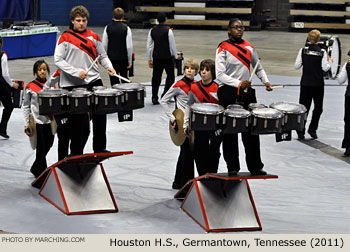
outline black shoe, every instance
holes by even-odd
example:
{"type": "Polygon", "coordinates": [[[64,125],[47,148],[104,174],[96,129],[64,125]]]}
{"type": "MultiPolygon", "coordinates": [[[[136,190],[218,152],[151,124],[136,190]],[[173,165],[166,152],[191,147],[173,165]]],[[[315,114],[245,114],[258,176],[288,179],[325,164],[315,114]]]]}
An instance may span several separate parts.
{"type": "Polygon", "coordinates": [[[152,101],[153,105],[158,105],[159,103],[158,99],[154,98],[152,98],[152,101]]]}
{"type": "Polygon", "coordinates": [[[94,153],[108,153],[112,152],[106,149],[104,149],[100,150],[94,151],[94,153]]]}
{"type": "Polygon", "coordinates": [[[344,157],[346,157],[350,156],[350,147],[347,147],[345,152],[344,153],[344,157]]]}
{"type": "Polygon", "coordinates": [[[182,188],[182,186],[181,185],[176,183],[177,182],[173,182],[172,187],[172,189],[177,189],[178,190],[182,188]]]}
{"type": "Polygon", "coordinates": [[[300,132],[297,131],[298,139],[302,139],[301,140],[305,139],[305,137],[304,133],[300,132]]]}
{"type": "Polygon", "coordinates": [[[229,176],[233,176],[238,174],[238,171],[236,170],[229,170],[228,173],[229,176]]]}
{"type": "Polygon", "coordinates": [[[6,132],[0,131],[0,136],[6,139],[9,139],[9,135],[6,134],[6,132]]]}
{"type": "Polygon", "coordinates": [[[262,169],[254,171],[250,171],[251,175],[267,175],[267,172],[262,169]]]}
{"type": "Polygon", "coordinates": [[[308,134],[314,139],[317,139],[318,137],[316,133],[316,131],[314,131],[308,130],[308,134]]]}

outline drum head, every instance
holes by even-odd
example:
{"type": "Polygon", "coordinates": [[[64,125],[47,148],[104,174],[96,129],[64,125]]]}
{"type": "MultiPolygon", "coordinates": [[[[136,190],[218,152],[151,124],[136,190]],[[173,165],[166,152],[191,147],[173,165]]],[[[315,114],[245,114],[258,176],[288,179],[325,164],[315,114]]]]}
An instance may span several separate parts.
{"type": "Polygon", "coordinates": [[[84,88],[78,88],[74,89],[68,93],[68,96],[71,97],[87,97],[92,95],[92,92],[91,92],[84,88]]]}
{"type": "Polygon", "coordinates": [[[144,90],[144,86],[140,84],[136,83],[129,83],[127,84],[117,84],[113,85],[113,88],[118,89],[118,90],[127,92],[130,91],[137,91],[144,90]]]}
{"type": "Polygon", "coordinates": [[[340,41],[338,37],[331,37],[332,45],[329,47],[328,52],[330,57],[333,58],[333,62],[330,62],[331,66],[330,71],[331,76],[330,77],[335,80],[339,72],[341,63],[341,48],[340,41]]]}
{"type": "Polygon", "coordinates": [[[123,94],[124,93],[120,91],[112,88],[106,88],[102,89],[98,89],[94,91],[94,94],[97,96],[119,96],[123,94]]]}
{"type": "Polygon", "coordinates": [[[230,108],[226,109],[224,113],[225,115],[225,116],[237,118],[246,118],[250,116],[250,112],[242,108],[230,108]]]}
{"type": "Polygon", "coordinates": [[[106,89],[108,87],[104,86],[93,86],[92,89],[93,91],[106,89]]]}
{"type": "Polygon", "coordinates": [[[196,103],[191,106],[192,111],[197,112],[195,113],[206,114],[214,114],[214,115],[223,113],[224,110],[223,107],[217,104],[209,103],[196,103]]]}
{"type": "Polygon", "coordinates": [[[39,97],[59,97],[65,95],[67,95],[68,91],[63,89],[44,89],[38,92],[38,94],[39,97]]]}
{"type": "Polygon", "coordinates": [[[307,110],[305,106],[301,104],[289,102],[277,102],[271,104],[270,107],[278,110],[284,113],[291,114],[298,114],[305,113],[307,110]]]}
{"type": "Polygon", "coordinates": [[[281,118],[284,116],[283,113],[278,110],[271,108],[255,108],[257,109],[253,109],[251,113],[252,115],[258,118],[272,119],[276,119],[281,118]]]}
{"type": "Polygon", "coordinates": [[[239,108],[243,109],[243,106],[238,104],[230,104],[232,105],[228,105],[227,108],[228,109],[232,109],[239,108]]]}
{"type": "Polygon", "coordinates": [[[257,103],[250,103],[248,106],[249,109],[252,110],[258,108],[266,108],[267,106],[263,104],[257,103]]]}

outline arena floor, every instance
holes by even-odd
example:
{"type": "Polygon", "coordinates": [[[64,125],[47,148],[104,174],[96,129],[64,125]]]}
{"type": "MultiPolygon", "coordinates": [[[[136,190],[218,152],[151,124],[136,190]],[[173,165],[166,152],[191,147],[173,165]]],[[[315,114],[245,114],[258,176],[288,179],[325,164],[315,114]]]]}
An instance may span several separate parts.
{"type": "MultiPolygon", "coordinates": [[[[145,108],[134,111],[134,121],[119,123],[116,114],[108,115],[108,149],[114,151],[134,151],[132,155],[112,158],[103,162],[107,175],[119,209],[118,213],[99,214],[79,216],[66,216],[38,195],[38,190],[30,186],[34,178],[29,171],[35,155],[23,130],[23,117],[21,109],[15,109],[10,121],[8,131],[10,140],[0,140],[1,161],[0,166],[0,230],[17,233],[48,233],[55,234],[62,233],[143,234],[151,233],[158,234],[166,233],[179,234],[201,234],[205,231],[180,209],[181,201],[172,198],[177,191],[171,189],[179,149],[171,142],[168,131],[168,121],[160,106],[152,106],[150,95],[145,98],[145,108]]],[[[349,187],[350,171],[349,166],[350,158],[342,157],[341,141],[343,136],[343,115],[345,85],[339,86],[336,81],[329,80],[325,89],[324,108],[319,127],[317,140],[297,141],[295,132],[292,141],[276,143],[274,135],[261,136],[262,159],[268,172],[280,176],[275,180],[258,180],[249,182],[263,228],[260,232],[269,234],[350,233],[350,218],[349,187]]],[[[252,32],[247,30],[243,36],[256,47],[264,67],[273,85],[285,84],[285,88],[266,92],[262,86],[256,86],[258,101],[267,105],[277,101],[297,102],[299,94],[299,82],[301,71],[294,70],[294,62],[299,48],[303,46],[307,33],[297,33],[266,31],[252,32]]],[[[174,30],[178,50],[183,52],[185,58],[192,58],[200,61],[206,58],[215,58],[215,51],[218,44],[227,37],[226,31],[186,30],[174,30]]],[[[136,56],[135,67],[135,76],[130,80],[147,85],[147,93],[152,93],[149,84],[152,73],[147,64],[145,49],[148,30],[133,29],[134,48],[136,56]]],[[[13,79],[22,80],[27,83],[33,79],[32,67],[37,58],[9,60],[10,75],[13,79]]],[[[350,35],[340,34],[331,34],[339,37],[342,44],[342,66],[348,58],[346,45],[350,43],[350,35]]],[[[57,161],[57,137],[47,158],[49,165],[57,161]]],[[[246,171],[243,145],[240,144],[241,170],[246,171]]],[[[107,73],[101,69],[101,74],[105,85],[109,85],[107,73]]],[[[219,171],[226,172],[225,161],[221,157],[219,171]]],[[[54,73],[53,56],[45,57],[54,73]]],[[[92,152],[91,137],[85,149],[86,153],[92,152]]],[[[95,26],[93,29],[101,35],[103,28],[95,26]]],[[[260,84],[255,77],[252,84],[260,84]]]]}

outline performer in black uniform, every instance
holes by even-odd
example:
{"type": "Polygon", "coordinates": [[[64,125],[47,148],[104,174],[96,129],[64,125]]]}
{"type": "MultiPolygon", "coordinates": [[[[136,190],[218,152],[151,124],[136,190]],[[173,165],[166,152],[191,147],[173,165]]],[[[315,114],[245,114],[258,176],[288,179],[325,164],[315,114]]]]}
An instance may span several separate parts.
{"type": "Polygon", "coordinates": [[[158,99],[158,92],[161,81],[162,74],[164,69],[165,69],[167,75],[164,90],[161,97],[165,94],[174,82],[175,81],[174,66],[174,57],[181,58],[177,51],[174,36],[172,30],[165,24],[166,20],[166,15],[163,13],[159,13],[157,17],[159,24],[152,28],[148,34],[147,45],[147,56],[149,67],[153,68],[152,85],[152,102],[154,105],[159,104],[158,99]],[[153,41],[154,43],[153,54],[151,53],[152,47],[153,41]]]}
{"type": "MultiPolygon", "coordinates": [[[[249,103],[257,103],[255,90],[251,88],[250,75],[250,65],[254,66],[257,64],[259,57],[253,46],[246,40],[242,39],[244,28],[241,20],[237,19],[230,19],[228,29],[229,39],[220,44],[216,52],[216,74],[217,78],[222,84],[219,88],[218,92],[219,104],[226,108],[228,105],[237,103],[239,101],[243,102],[246,109],[249,103]],[[246,94],[243,90],[247,90],[246,94]]],[[[266,171],[262,169],[264,165],[261,160],[260,151],[260,144],[259,135],[253,135],[248,132],[242,134],[242,139],[245,149],[247,167],[252,175],[266,175],[266,171]]],[[[237,134],[223,134],[223,152],[229,174],[235,175],[240,169],[239,157],[238,138],[237,134]]],[[[265,85],[268,92],[272,90],[266,74],[260,63],[257,67],[256,74],[265,85]]]]}
{"type": "MultiPolygon", "coordinates": [[[[345,94],[345,103],[344,108],[345,106],[344,115],[344,124],[345,122],[344,129],[344,137],[342,143],[342,148],[346,148],[344,155],[345,156],[350,156],[350,58],[347,62],[342,68],[341,72],[338,78],[338,82],[341,84],[345,83],[347,81],[348,83],[347,88],[345,94]]],[[[350,50],[348,53],[349,57],[350,55],[350,50]]]]}
{"type": "MultiPolygon", "coordinates": [[[[302,78],[301,76],[299,103],[306,106],[308,113],[310,109],[312,100],[314,101],[314,108],[311,121],[308,130],[309,135],[314,139],[318,137],[316,132],[318,127],[319,120],[323,110],[324,84],[323,71],[327,72],[330,68],[330,64],[328,60],[328,55],[325,50],[320,48],[317,44],[319,42],[321,33],[317,30],[313,30],[309,32],[308,37],[309,45],[300,49],[295,62],[295,69],[300,69],[303,65],[302,78]]],[[[303,131],[297,131],[298,137],[300,139],[305,139],[305,125],[303,131]]]]}
{"type": "MultiPolygon", "coordinates": [[[[119,75],[123,77],[127,78],[128,69],[132,68],[132,55],[133,51],[132,36],[131,30],[128,25],[124,24],[124,10],[121,8],[116,8],[113,12],[113,22],[105,27],[102,38],[102,43],[105,50],[108,56],[111,61],[114,68],[119,75]]],[[[114,76],[110,76],[111,85],[115,84],[120,83],[119,78],[114,76]]],[[[121,80],[122,84],[127,81],[121,80]]]]}
{"type": "Polygon", "coordinates": [[[11,87],[18,88],[19,84],[11,81],[8,71],[7,57],[6,53],[2,50],[3,41],[1,35],[0,37],[0,100],[2,103],[4,107],[1,120],[0,127],[0,136],[4,138],[5,139],[9,139],[9,137],[7,133],[7,125],[14,107],[11,99],[10,88],[11,87]]]}

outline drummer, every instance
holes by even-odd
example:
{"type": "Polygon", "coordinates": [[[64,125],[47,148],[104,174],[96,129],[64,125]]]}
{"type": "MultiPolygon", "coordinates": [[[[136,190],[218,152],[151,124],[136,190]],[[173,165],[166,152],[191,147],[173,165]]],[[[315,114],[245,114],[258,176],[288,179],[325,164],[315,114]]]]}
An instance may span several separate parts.
{"type": "Polygon", "coordinates": [[[46,156],[52,146],[54,139],[54,135],[51,130],[50,121],[47,117],[39,114],[39,106],[37,97],[37,93],[42,90],[44,85],[46,81],[46,77],[50,70],[48,64],[43,60],[38,60],[34,65],[33,69],[33,73],[36,77],[36,79],[26,85],[23,105],[22,109],[24,114],[25,127],[24,131],[27,136],[33,137],[33,129],[30,129],[29,125],[29,116],[31,113],[34,118],[36,125],[36,158],[30,169],[31,173],[37,178],[47,167],[46,156]]]}
{"type": "MultiPolygon", "coordinates": [[[[60,86],[70,91],[74,88],[79,87],[85,87],[91,90],[93,86],[103,86],[98,69],[98,65],[95,61],[99,55],[99,63],[106,69],[108,69],[108,73],[111,77],[116,73],[102,45],[101,40],[97,34],[87,28],[89,13],[87,9],[83,6],[77,6],[72,8],[70,13],[70,17],[73,28],[63,33],[58,40],[54,55],[54,60],[57,67],[61,70],[60,79],[60,86]],[[90,66],[92,66],[91,70],[87,72],[90,66]]],[[[82,154],[90,132],[89,127],[89,119],[88,112],[84,114],[74,115],[69,116],[70,126],[71,148],[71,155],[77,155],[82,154]]],[[[106,115],[98,115],[92,114],[93,128],[93,149],[95,153],[100,152],[106,152],[106,115]]]]}
{"type": "MultiPolygon", "coordinates": [[[[319,47],[318,44],[321,34],[318,30],[313,30],[308,33],[308,39],[309,45],[299,50],[295,63],[295,69],[297,70],[303,67],[302,77],[300,83],[300,90],[299,103],[304,105],[307,109],[308,113],[310,109],[312,100],[314,101],[314,108],[311,121],[308,130],[308,134],[314,139],[318,138],[316,131],[317,131],[319,120],[323,110],[324,84],[323,71],[327,73],[331,66],[329,60],[332,61],[328,56],[327,52],[319,47]]],[[[301,131],[297,131],[298,137],[300,140],[305,138],[305,128],[301,131]]]]}
{"type": "MultiPolygon", "coordinates": [[[[217,173],[219,163],[221,138],[221,129],[216,131],[194,131],[194,157],[199,177],[200,176],[209,173],[217,173]]],[[[214,81],[215,77],[215,62],[210,59],[205,59],[200,64],[200,73],[202,80],[194,83],[191,85],[191,89],[189,93],[188,106],[190,106],[195,103],[211,103],[218,104],[217,92],[218,88],[218,84],[214,81]]],[[[185,112],[184,127],[184,131],[187,136],[189,135],[189,124],[190,110],[188,107],[185,112]]]]}
{"type": "MultiPolygon", "coordinates": [[[[216,72],[217,80],[222,83],[218,91],[219,104],[226,108],[228,105],[240,102],[246,107],[251,103],[257,103],[255,90],[251,88],[251,81],[249,81],[250,73],[250,64],[254,67],[257,63],[259,58],[255,49],[247,40],[243,40],[244,27],[242,22],[239,18],[234,18],[229,21],[228,30],[229,39],[220,43],[216,52],[216,72]]],[[[252,175],[265,175],[266,173],[263,169],[264,164],[262,163],[260,155],[260,143],[258,135],[252,135],[248,132],[242,134],[242,140],[245,148],[247,167],[252,175]]],[[[238,134],[223,134],[223,154],[227,165],[228,173],[233,175],[237,174],[240,169],[239,157],[238,138],[238,134]]],[[[267,91],[272,91],[271,85],[264,70],[260,63],[257,67],[256,74],[265,85],[267,91]]]]}
{"type": "MultiPolygon", "coordinates": [[[[199,68],[199,64],[193,59],[185,60],[184,67],[184,77],[171,86],[171,87],[162,98],[160,101],[160,103],[169,119],[171,123],[171,127],[174,129],[178,128],[177,122],[169,106],[168,106],[172,98],[174,97],[176,101],[175,108],[181,109],[185,114],[185,111],[188,106],[188,95],[195,76],[198,72],[199,68]]],[[[189,141],[187,137],[184,143],[180,147],[180,153],[176,167],[176,171],[174,181],[172,185],[172,189],[179,189],[189,180],[194,178],[194,163],[193,154],[190,148],[189,141]]]]}

